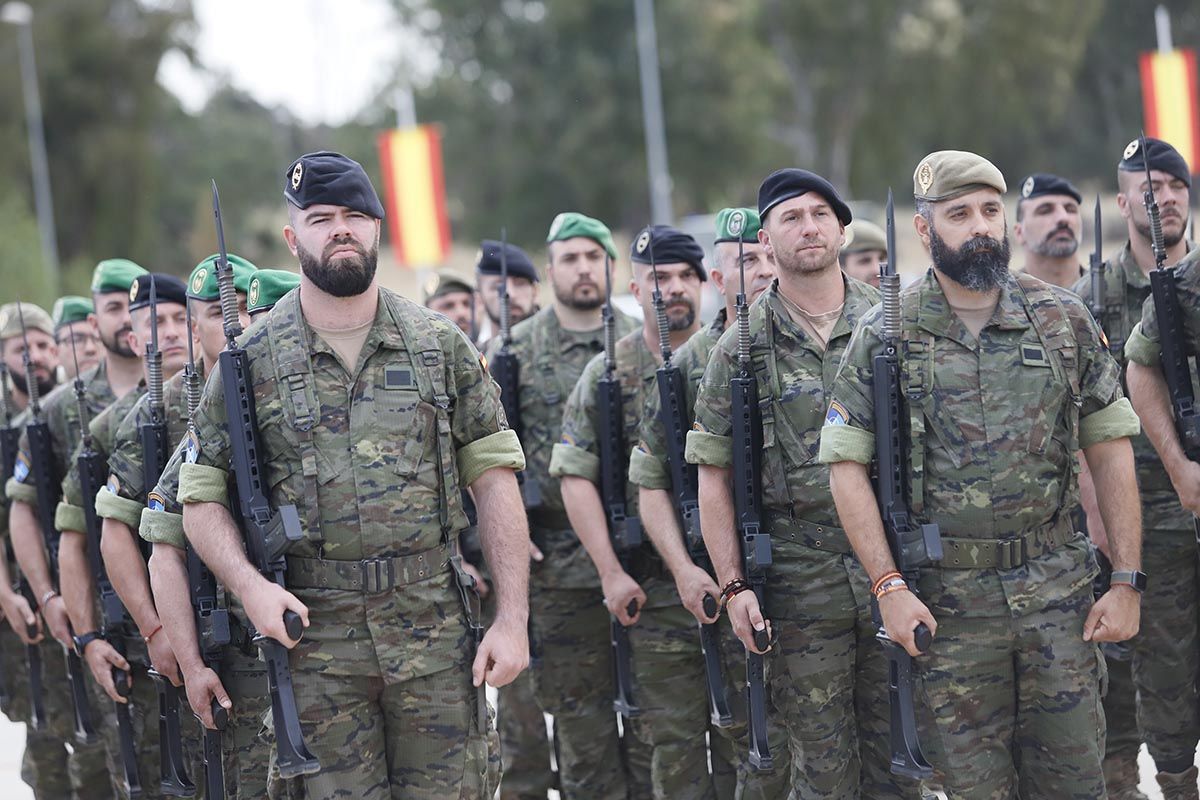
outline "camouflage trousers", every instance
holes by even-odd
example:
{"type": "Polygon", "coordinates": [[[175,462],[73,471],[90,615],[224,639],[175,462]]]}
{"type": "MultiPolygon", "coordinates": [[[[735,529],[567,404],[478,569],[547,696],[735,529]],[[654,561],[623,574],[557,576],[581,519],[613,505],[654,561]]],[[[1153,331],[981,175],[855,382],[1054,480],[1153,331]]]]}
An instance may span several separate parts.
{"type": "Polygon", "coordinates": [[[266,718],[272,707],[265,673],[254,657],[231,650],[230,661],[220,672],[221,681],[232,701],[229,721],[223,732],[222,747],[226,797],[232,799],[270,798],[274,800],[288,796],[297,781],[282,781],[275,759],[273,729],[266,718]]]}
{"type": "Polygon", "coordinates": [[[526,669],[513,683],[498,690],[497,716],[502,758],[504,768],[500,794],[501,800],[542,800],[547,797],[548,790],[554,787],[554,777],[550,760],[550,743],[547,737],[545,718],[535,699],[531,671],[526,669]]]}
{"type": "Polygon", "coordinates": [[[1106,666],[1097,646],[1082,639],[1083,622],[1094,601],[1090,585],[1040,610],[1015,616],[1002,606],[996,616],[966,617],[934,612],[939,626],[930,652],[916,661],[919,695],[932,716],[932,724],[922,725],[923,744],[950,799],[1005,800],[1018,796],[1026,800],[1092,800],[1106,796],[1101,763],[1106,726],[1101,701],[1106,666]]]}
{"type": "Polygon", "coordinates": [[[1142,615],[1140,633],[1131,641],[1133,678],[1138,694],[1138,722],[1151,755],[1161,770],[1174,762],[1181,765],[1173,771],[1181,771],[1192,764],[1200,737],[1200,700],[1196,691],[1200,678],[1200,570],[1193,531],[1146,530],[1144,535],[1143,568],[1151,578],[1142,599],[1142,615]]]}
{"type": "Polygon", "coordinates": [[[792,798],[920,798],[919,784],[890,774],[889,713],[887,661],[877,640],[868,605],[869,580],[856,559],[847,554],[829,553],[790,543],[776,544],[775,563],[769,573],[766,610],[777,640],[767,666],[773,705],[787,731],[791,754],[792,798]]]}
{"type": "Polygon", "coordinates": [[[468,663],[395,684],[386,684],[380,677],[343,677],[297,669],[293,662],[295,694],[305,740],[321,765],[321,771],[303,779],[303,796],[311,800],[350,798],[357,800],[490,800],[499,784],[500,773],[498,741],[490,708],[487,731],[479,731],[476,719],[476,695],[468,663]]]}
{"type": "Polygon", "coordinates": [[[1132,677],[1131,650],[1125,643],[1117,644],[1106,644],[1101,647],[1107,670],[1107,689],[1102,702],[1106,722],[1107,732],[1104,744],[1104,775],[1122,775],[1137,776],[1137,761],[1142,741],[1137,722],[1136,707],[1136,688],[1132,677]]]}

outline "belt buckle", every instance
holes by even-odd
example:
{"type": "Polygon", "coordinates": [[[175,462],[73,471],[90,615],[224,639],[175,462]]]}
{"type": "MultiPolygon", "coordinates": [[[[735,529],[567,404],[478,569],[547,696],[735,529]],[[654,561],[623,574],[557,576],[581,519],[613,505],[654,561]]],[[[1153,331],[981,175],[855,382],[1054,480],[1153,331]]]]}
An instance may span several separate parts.
{"type": "Polygon", "coordinates": [[[390,590],[394,585],[394,567],[391,559],[376,558],[361,560],[360,565],[363,579],[362,583],[364,591],[369,594],[377,594],[390,590]]]}
{"type": "Polygon", "coordinates": [[[1002,540],[999,547],[998,556],[998,566],[1002,569],[1011,569],[1022,565],[1025,561],[1025,537],[1014,537],[1016,538],[1002,540]]]}

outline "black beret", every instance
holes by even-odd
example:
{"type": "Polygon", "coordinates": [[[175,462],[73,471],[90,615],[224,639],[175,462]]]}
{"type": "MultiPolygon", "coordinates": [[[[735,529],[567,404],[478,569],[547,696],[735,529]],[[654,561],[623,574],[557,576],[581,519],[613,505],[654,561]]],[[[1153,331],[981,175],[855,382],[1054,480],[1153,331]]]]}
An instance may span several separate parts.
{"type": "Polygon", "coordinates": [[[852,215],[849,207],[841,198],[831,183],[824,178],[806,170],[795,168],[784,168],[771,173],[761,184],[758,193],[758,212],[764,223],[768,212],[781,202],[798,197],[811,191],[822,195],[828,202],[843,225],[848,225],[852,220],[852,215]]]}
{"type": "Polygon", "coordinates": [[[1019,197],[1024,200],[1046,195],[1064,195],[1072,197],[1078,203],[1082,203],[1082,196],[1075,186],[1069,181],[1056,175],[1045,173],[1034,173],[1025,178],[1022,184],[1019,197]]]}
{"type": "Polygon", "coordinates": [[[707,274],[703,264],[704,251],[693,237],[671,226],[665,225],[652,225],[643,228],[635,238],[631,248],[631,259],[633,263],[648,264],[655,263],[667,264],[672,263],[688,263],[694,267],[702,280],[707,281],[707,274]]]}
{"type": "Polygon", "coordinates": [[[181,305],[186,305],[187,297],[187,288],[185,282],[176,276],[163,273],[149,273],[135,279],[130,288],[130,297],[129,310],[133,311],[150,305],[151,286],[155,291],[155,298],[157,303],[175,303],[181,305]]]}
{"type": "Polygon", "coordinates": [[[1150,169],[1164,172],[1177,178],[1190,188],[1191,178],[1188,166],[1182,155],[1171,145],[1159,139],[1146,137],[1144,152],[1139,140],[1135,139],[1128,144],[1118,165],[1119,171],[1144,172],[1148,161],[1150,169]]]}
{"type": "Polygon", "coordinates": [[[478,274],[499,276],[502,272],[501,254],[502,250],[506,257],[509,277],[521,277],[526,278],[533,282],[539,282],[539,277],[535,267],[527,254],[520,248],[510,243],[504,244],[495,240],[483,240],[477,258],[476,269],[478,274]]]}
{"type": "Polygon", "coordinates": [[[339,153],[327,151],[322,151],[301,156],[290,165],[285,174],[284,196],[286,200],[302,210],[314,204],[325,204],[346,207],[363,213],[377,219],[384,219],[385,213],[374,187],[361,165],[357,162],[339,153]]]}

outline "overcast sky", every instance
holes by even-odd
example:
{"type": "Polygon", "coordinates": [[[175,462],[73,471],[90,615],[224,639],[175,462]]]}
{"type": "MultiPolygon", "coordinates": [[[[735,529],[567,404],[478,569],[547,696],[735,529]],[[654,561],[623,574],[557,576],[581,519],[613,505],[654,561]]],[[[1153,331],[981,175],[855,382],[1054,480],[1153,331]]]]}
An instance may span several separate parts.
{"type": "MultiPolygon", "coordinates": [[[[199,60],[209,71],[228,76],[231,83],[269,106],[283,105],[305,123],[341,124],[354,116],[371,97],[391,83],[397,64],[412,61],[415,52],[428,50],[401,29],[388,0],[255,0],[246,3],[229,0],[193,0],[198,27],[195,44],[199,60]]],[[[164,59],[159,71],[159,81],[181,98],[188,110],[198,110],[213,89],[212,80],[191,68],[183,56],[173,52],[164,59]]]]}

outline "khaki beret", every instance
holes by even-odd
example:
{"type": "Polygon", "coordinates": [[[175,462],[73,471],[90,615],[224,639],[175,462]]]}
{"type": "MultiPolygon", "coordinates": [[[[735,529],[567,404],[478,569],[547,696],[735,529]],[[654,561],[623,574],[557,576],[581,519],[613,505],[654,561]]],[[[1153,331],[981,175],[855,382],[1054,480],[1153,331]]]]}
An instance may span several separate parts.
{"type": "Polygon", "coordinates": [[[0,307],[0,340],[22,336],[21,317],[23,316],[26,330],[39,330],[53,337],[55,331],[51,316],[39,306],[26,302],[19,303],[11,302],[0,307]],[[20,313],[17,312],[20,304],[20,313]]]}
{"type": "Polygon", "coordinates": [[[923,158],[914,172],[914,199],[934,202],[947,200],[981,188],[992,188],[1003,194],[1007,188],[1002,174],[996,166],[982,156],[964,151],[945,150],[932,153],[923,158]]]}
{"type": "Polygon", "coordinates": [[[454,293],[474,294],[474,287],[468,282],[450,270],[438,270],[433,273],[427,281],[423,291],[426,305],[431,300],[454,293]]]}
{"type": "Polygon", "coordinates": [[[846,240],[842,248],[841,253],[854,253],[877,250],[886,252],[887,248],[885,231],[874,223],[858,218],[845,228],[846,240]]]}

